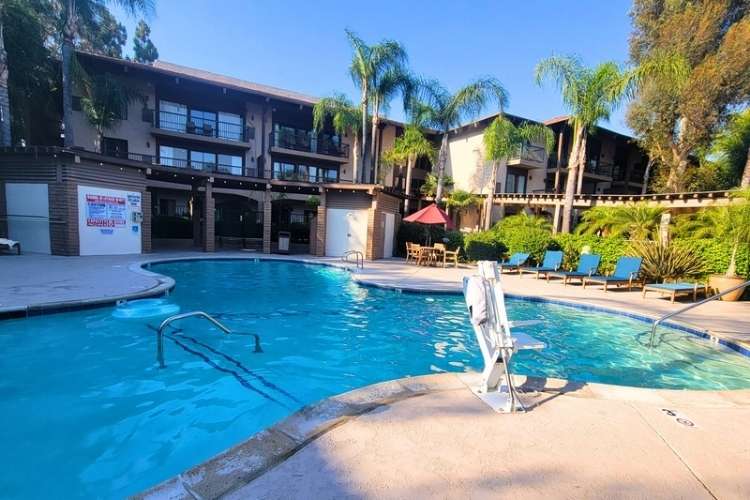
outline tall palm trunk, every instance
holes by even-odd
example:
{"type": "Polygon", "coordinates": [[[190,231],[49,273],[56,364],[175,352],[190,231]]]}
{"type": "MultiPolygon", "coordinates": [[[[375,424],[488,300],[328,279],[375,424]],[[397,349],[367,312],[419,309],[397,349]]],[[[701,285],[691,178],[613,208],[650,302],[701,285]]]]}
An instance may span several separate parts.
{"type": "Polygon", "coordinates": [[[360,182],[359,179],[359,141],[360,139],[358,134],[354,134],[352,142],[352,182],[356,184],[360,182]]]}
{"type": "Polygon", "coordinates": [[[448,128],[446,127],[442,137],[441,144],[438,156],[438,175],[435,200],[435,203],[439,205],[442,200],[444,187],[444,179],[448,150],[448,128]]]}
{"type": "Polygon", "coordinates": [[[748,149],[747,156],[743,172],[741,179],[740,188],[746,188],[750,187],[750,146],[748,149]]]}
{"type": "Polygon", "coordinates": [[[407,165],[406,182],[405,191],[406,197],[404,203],[404,213],[407,214],[409,213],[409,206],[410,202],[409,197],[411,193],[411,183],[413,170],[416,160],[416,156],[413,154],[409,154],[407,160],[407,165]]]}
{"type": "Polygon", "coordinates": [[[11,136],[11,119],[8,86],[8,74],[7,53],[5,49],[4,40],[3,24],[0,19],[0,147],[6,147],[11,146],[12,141],[11,136]]]}
{"type": "Polygon", "coordinates": [[[574,140],[571,151],[570,157],[572,161],[569,165],[566,183],[563,208],[563,216],[561,228],[561,233],[569,233],[571,229],[573,202],[577,182],[578,170],[580,167],[580,150],[583,139],[584,129],[578,125],[574,125],[574,140]]]}
{"type": "Polygon", "coordinates": [[[363,181],[366,174],[365,162],[366,158],[367,123],[368,97],[368,86],[366,81],[363,81],[361,97],[361,110],[362,120],[360,160],[360,171],[359,173],[363,181]]]}
{"type": "Polygon", "coordinates": [[[379,167],[377,157],[378,136],[379,122],[379,101],[376,96],[372,105],[373,111],[371,122],[370,156],[369,156],[374,174],[374,182],[378,184],[379,167]]]}
{"type": "Polygon", "coordinates": [[[488,230],[491,226],[492,210],[494,202],[495,187],[497,182],[497,175],[498,163],[494,161],[493,163],[490,181],[490,186],[487,199],[485,202],[485,206],[484,221],[482,225],[484,230],[488,230]]]}
{"type": "Polygon", "coordinates": [[[62,71],[63,105],[64,147],[71,147],[75,145],[72,121],[73,106],[72,105],[72,80],[71,67],[73,63],[74,53],[74,39],[77,32],[77,23],[74,0],[68,0],[67,14],[67,18],[63,32],[62,57],[62,71]]]}
{"type": "Polygon", "coordinates": [[[582,194],[582,189],[584,176],[586,165],[587,132],[585,128],[583,128],[583,132],[581,137],[581,141],[579,145],[578,151],[580,159],[578,162],[578,170],[577,181],[576,194],[582,194]]]}

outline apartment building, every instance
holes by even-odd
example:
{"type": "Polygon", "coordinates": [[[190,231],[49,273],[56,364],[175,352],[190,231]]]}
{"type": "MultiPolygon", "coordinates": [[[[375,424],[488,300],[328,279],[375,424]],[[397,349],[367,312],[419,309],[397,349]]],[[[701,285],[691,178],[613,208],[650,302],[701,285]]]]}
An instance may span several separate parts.
{"type": "MultiPolygon", "coordinates": [[[[119,80],[131,95],[127,109],[110,128],[98,132],[86,116],[81,92],[74,92],[72,126],[73,148],[11,148],[0,155],[0,233],[40,242],[38,251],[61,254],[149,252],[152,248],[199,247],[212,252],[216,246],[240,246],[269,252],[278,250],[279,233],[291,233],[291,251],[339,254],[345,249],[357,249],[373,259],[392,254],[393,234],[398,216],[400,197],[371,182],[375,172],[365,171],[366,182],[354,182],[350,137],[337,135],[329,124],[322,132],[312,131],[312,108],[318,99],[298,93],[159,61],[151,65],[79,52],[79,59],[90,75],[108,75],[119,80]],[[29,225],[32,215],[39,222],[35,228],[29,225]],[[355,216],[342,218],[344,211],[355,216]]],[[[396,124],[385,119],[381,126],[382,148],[390,148],[397,134],[396,124]]]]}
{"type": "MultiPolygon", "coordinates": [[[[50,147],[11,148],[0,153],[0,235],[34,242],[26,249],[65,255],[142,252],[153,249],[200,247],[207,251],[231,246],[270,252],[279,250],[280,235],[291,242],[283,251],[335,255],[355,249],[372,259],[391,255],[406,189],[406,166],[381,165],[365,171],[359,181],[353,179],[352,137],[336,134],[330,123],[321,131],[312,130],[314,97],[161,61],[149,65],[98,55],[79,53],[79,60],[91,76],[107,75],[123,83],[130,97],[128,107],[110,128],[99,131],[88,120],[81,92],[75,92],[73,104],[72,148],[50,147]]],[[[540,145],[528,144],[499,165],[495,193],[523,193],[556,192],[564,189],[572,133],[565,116],[544,122],[555,132],[556,146],[549,156],[540,145]]],[[[639,193],[646,157],[626,136],[601,128],[589,136],[587,162],[582,188],[583,193],[639,193]]],[[[491,165],[484,159],[482,134],[496,115],[491,115],[450,131],[447,174],[453,178],[455,187],[486,197],[490,193],[491,165]]],[[[377,155],[380,159],[404,131],[404,124],[388,119],[381,119],[377,155]]],[[[412,211],[422,207],[420,188],[433,167],[424,157],[415,165],[411,182],[412,211]]],[[[455,214],[461,229],[477,229],[481,207],[455,214]]],[[[494,205],[492,221],[524,208],[522,200],[515,204],[494,205]]],[[[441,135],[427,130],[427,137],[439,146],[441,135]]],[[[518,124],[526,119],[508,114],[518,124]]]]}
{"type": "MultiPolygon", "coordinates": [[[[568,170],[568,160],[572,146],[572,130],[566,115],[543,122],[554,132],[555,143],[549,155],[540,144],[528,144],[521,147],[515,155],[499,162],[494,192],[523,194],[552,193],[564,193],[568,170]]],[[[581,194],[623,194],[640,193],[647,157],[632,138],[598,126],[588,137],[586,166],[583,175],[581,194]]],[[[492,164],[485,159],[483,135],[486,128],[498,115],[493,114],[452,130],[449,142],[449,155],[445,173],[454,181],[454,189],[460,189],[485,197],[491,192],[492,164]]],[[[475,229],[479,224],[481,207],[475,207],[459,215],[459,226],[463,229],[475,229]]],[[[492,221],[498,220],[507,213],[514,213],[524,208],[524,201],[521,199],[514,205],[493,205],[492,221]]],[[[530,120],[506,113],[507,118],[517,124],[530,120]]]]}

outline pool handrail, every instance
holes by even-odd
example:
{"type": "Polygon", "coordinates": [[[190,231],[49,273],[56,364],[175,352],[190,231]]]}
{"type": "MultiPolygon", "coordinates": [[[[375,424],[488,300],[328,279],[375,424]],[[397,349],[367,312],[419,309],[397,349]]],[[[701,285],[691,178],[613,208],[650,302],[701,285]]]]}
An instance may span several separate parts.
{"type": "Polygon", "coordinates": [[[750,286],[750,281],[745,281],[745,282],[719,292],[696,303],[690,304],[676,311],[664,315],[654,321],[649,340],[649,348],[653,348],[653,343],[657,327],[664,321],[668,319],[718,298],[740,289],[750,286]]]}
{"type": "MultiPolygon", "coordinates": [[[[211,322],[226,334],[232,334],[231,330],[209,314],[203,311],[192,311],[173,315],[163,320],[157,330],[157,360],[161,368],[165,368],[163,340],[165,328],[174,321],[192,317],[201,317],[211,322]]],[[[255,339],[255,346],[254,353],[262,352],[258,334],[250,333],[255,339]]]]}

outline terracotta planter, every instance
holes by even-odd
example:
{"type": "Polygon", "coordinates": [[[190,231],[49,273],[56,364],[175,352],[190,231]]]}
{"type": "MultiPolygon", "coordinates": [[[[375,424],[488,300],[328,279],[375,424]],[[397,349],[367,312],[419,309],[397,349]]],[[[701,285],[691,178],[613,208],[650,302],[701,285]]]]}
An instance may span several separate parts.
{"type": "MultiPolygon", "coordinates": [[[[741,277],[728,277],[723,274],[720,275],[711,275],[709,278],[709,286],[717,293],[741,284],[746,280],[741,277]]],[[[738,301],[744,292],[744,287],[722,297],[720,300],[727,301],[738,301]]]]}

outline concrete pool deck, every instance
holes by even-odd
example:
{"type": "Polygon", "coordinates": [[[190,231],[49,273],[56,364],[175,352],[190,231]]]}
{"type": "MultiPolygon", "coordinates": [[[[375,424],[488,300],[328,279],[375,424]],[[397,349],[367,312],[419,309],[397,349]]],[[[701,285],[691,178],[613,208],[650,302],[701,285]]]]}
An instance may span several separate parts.
{"type": "MultiPolygon", "coordinates": [[[[141,494],[146,498],[558,498],[750,498],[750,390],[724,391],[671,391],[519,378],[529,413],[503,416],[488,409],[467,387],[475,383],[476,374],[442,374],[386,382],[330,398],[302,410],[222,454],[141,494]]],[[[144,255],[100,257],[0,256],[0,272],[5,286],[0,289],[0,311],[33,311],[161,293],[175,285],[174,281],[138,268],[142,262],[184,258],[265,258],[269,256],[242,252],[203,253],[179,252],[144,255]]],[[[657,317],[682,306],[660,298],[641,299],[640,292],[590,290],[507,275],[503,281],[509,293],[591,305],[657,317]]],[[[474,268],[446,269],[420,268],[395,260],[365,263],[365,270],[353,274],[353,279],[382,287],[408,286],[419,290],[459,291],[461,278],[474,268]]],[[[750,303],[712,302],[685,315],[681,321],[742,342],[750,340],[750,303]]],[[[292,256],[335,266],[339,260],[292,256]]]]}

